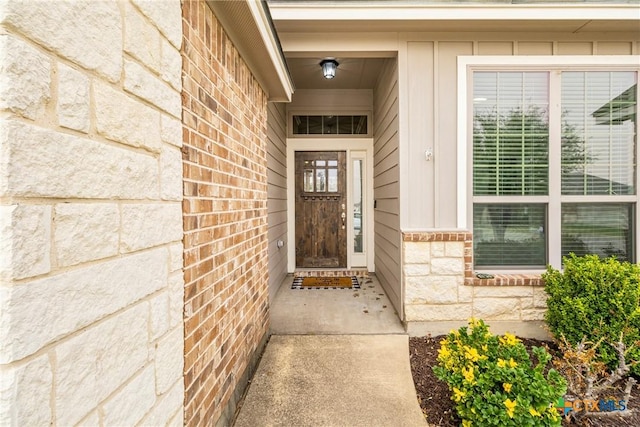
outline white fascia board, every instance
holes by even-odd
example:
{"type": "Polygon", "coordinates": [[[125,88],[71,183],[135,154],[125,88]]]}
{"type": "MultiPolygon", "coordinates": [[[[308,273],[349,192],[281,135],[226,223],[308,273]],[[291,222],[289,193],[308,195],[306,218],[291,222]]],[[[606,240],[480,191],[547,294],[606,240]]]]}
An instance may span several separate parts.
{"type": "Polygon", "coordinates": [[[270,10],[274,21],[320,21],[324,20],[335,21],[345,20],[368,21],[374,20],[393,21],[422,20],[426,21],[443,20],[468,20],[472,21],[491,20],[609,20],[640,20],[640,7],[632,4],[603,4],[599,5],[589,4],[566,4],[488,5],[471,5],[467,4],[451,5],[427,5],[421,6],[401,4],[395,5],[379,5],[372,1],[356,5],[350,4],[341,5],[334,3],[330,5],[269,3],[270,10]]]}
{"type": "Polygon", "coordinates": [[[281,85],[284,90],[284,96],[279,99],[269,99],[273,101],[281,101],[290,102],[294,91],[294,87],[288,71],[280,45],[272,28],[270,20],[260,2],[249,1],[248,4],[255,23],[265,45],[267,52],[273,63],[281,85]]]}

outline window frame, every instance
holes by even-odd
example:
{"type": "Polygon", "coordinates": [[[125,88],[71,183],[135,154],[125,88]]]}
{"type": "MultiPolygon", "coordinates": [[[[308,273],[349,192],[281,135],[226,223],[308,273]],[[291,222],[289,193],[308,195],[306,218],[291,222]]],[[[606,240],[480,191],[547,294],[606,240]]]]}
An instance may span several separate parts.
{"type": "Polygon", "coordinates": [[[372,138],[373,127],[372,118],[372,112],[369,110],[336,109],[331,111],[324,109],[295,109],[287,110],[287,137],[293,139],[293,138],[302,139],[316,138],[325,139],[361,139],[372,138]],[[338,134],[334,133],[328,134],[297,134],[293,133],[294,125],[294,116],[366,116],[367,120],[367,127],[366,134],[338,134]]]}
{"type": "MultiPolygon", "coordinates": [[[[550,74],[549,83],[549,189],[552,183],[561,183],[561,149],[560,144],[552,144],[551,141],[560,139],[561,126],[561,106],[559,102],[554,103],[553,92],[560,100],[560,72],[565,71],[635,71],[640,80],[640,55],[574,56],[542,56],[458,56],[457,137],[457,168],[458,172],[457,193],[457,228],[473,231],[473,206],[475,198],[473,192],[473,73],[477,71],[502,72],[515,71],[546,71],[550,74]]],[[[548,196],[509,196],[509,202],[518,203],[545,203],[547,207],[547,245],[548,263],[555,268],[561,268],[561,210],[562,202],[569,203],[630,203],[635,204],[633,223],[634,227],[635,258],[638,259],[638,247],[637,243],[640,239],[640,211],[639,207],[640,171],[636,163],[635,185],[636,195],[604,196],[561,195],[561,191],[549,191],[548,196]],[[603,202],[603,197],[612,198],[603,202]]],[[[526,269],[500,268],[501,273],[540,273],[542,269],[530,268],[526,269]]],[[[481,196],[480,203],[505,202],[504,196],[481,196]]],[[[636,141],[635,151],[636,159],[640,159],[640,141],[636,141]]],[[[636,105],[637,115],[640,111],[640,107],[636,105]]],[[[636,133],[640,129],[637,124],[636,133]]]]}

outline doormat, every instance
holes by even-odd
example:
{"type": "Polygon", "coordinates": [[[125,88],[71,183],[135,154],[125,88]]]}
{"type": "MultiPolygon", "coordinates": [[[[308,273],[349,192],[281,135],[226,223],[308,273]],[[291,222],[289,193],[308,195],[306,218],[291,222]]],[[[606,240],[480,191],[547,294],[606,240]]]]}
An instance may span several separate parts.
{"type": "Polygon", "coordinates": [[[344,277],[320,277],[315,276],[311,277],[295,277],[292,284],[292,289],[360,289],[360,285],[356,276],[344,277]]]}

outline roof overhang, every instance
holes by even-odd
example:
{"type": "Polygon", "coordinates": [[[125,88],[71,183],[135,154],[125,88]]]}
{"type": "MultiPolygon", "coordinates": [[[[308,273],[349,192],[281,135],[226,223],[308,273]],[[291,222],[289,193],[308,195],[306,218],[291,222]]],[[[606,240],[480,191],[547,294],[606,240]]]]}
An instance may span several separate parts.
{"type": "Polygon", "coordinates": [[[342,32],[473,32],[478,31],[507,32],[568,32],[572,33],[593,32],[640,32],[640,9],[637,4],[552,3],[506,4],[465,3],[460,4],[407,1],[315,1],[307,2],[270,0],[269,6],[279,33],[342,32]]]}
{"type": "Polygon", "coordinates": [[[290,102],[294,89],[276,32],[272,24],[271,18],[266,2],[251,0],[222,1],[218,0],[205,0],[223,26],[226,32],[258,81],[266,92],[269,101],[280,102],[290,102]]]}

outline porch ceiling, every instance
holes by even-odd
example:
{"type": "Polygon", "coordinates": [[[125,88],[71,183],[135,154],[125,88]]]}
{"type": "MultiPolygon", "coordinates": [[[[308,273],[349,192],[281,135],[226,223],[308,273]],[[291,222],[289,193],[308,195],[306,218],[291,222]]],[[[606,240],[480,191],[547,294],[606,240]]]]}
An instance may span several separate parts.
{"type": "Polygon", "coordinates": [[[326,80],[322,75],[319,63],[325,56],[314,54],[316,56],[303,58],[295,57],[287,57],[287,63],[291,77],[297,89],[373,89],[375,83],[383,62],[385,58],[359,58],[340,56],[335,57],[339,64],[335,79],[326,80]]]}
{"type": "Polygon", "coordinates": [[[403,33],[448,33],[455,37],[463,37],[462,33],[491,34],[498,37],[502,34],[515,33],[534,39],[566,35],[573,37],[578,34],[607,33],[609,38],[616,33],[625,33],[623,38],[636,37],[640,40],[640,10],[636,3],[599,4],[591,3],[546,3],[534,0],[527,4],[509,4],[503,1],[482,4],[469,0],[461,4],[412,0],[396,1],[330,1],[268,0],[269,9],[277,32],[281,40],[291,77],[297,89],[372,89],[385,57],[396,57],[398,37],[403,33]],[[319,63],[325,57],[335,57],[340,64],[335,79],[327,80],[322,77],[319,63]]]}

